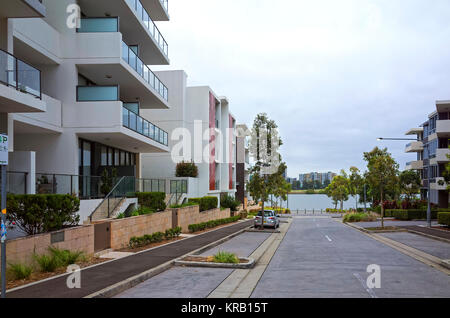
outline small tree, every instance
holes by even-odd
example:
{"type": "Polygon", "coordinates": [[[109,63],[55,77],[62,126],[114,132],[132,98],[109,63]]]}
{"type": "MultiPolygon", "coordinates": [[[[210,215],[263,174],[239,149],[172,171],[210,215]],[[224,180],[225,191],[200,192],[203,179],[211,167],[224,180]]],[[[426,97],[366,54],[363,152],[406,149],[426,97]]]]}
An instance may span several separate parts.
{"type": "Polygon", "coordinates": [[[348,200],[348,194],[349,183],[348,179],[345,174],[337,176],[332,180],[332,181],[330,185],[326,188],[325,192],[335,203],[340,202],[340,210],[343,211],[344,207],[343,208],[344,202],[348,200]]]}
{"type": "Polygon", "coordinates": [[[111,172],[111,177],[109,174],[108,170],[106,169],[103,170],[101,177],[102,184],[100,190],[102,194],[106,196],[107,195],[111,192],[114,186],[114,184],[117,179],[117,169],[113,168],[111,172]]]}
{"type": "Polygon", "coordinates": [[[179,163],[178,163],[176,167],[176,177],[191,178],[197,178],[198,176],[198,167],[196,166],[194,162],[187,162],[183,161],[179,163]]]}
{"type": "Polygon", "coordinates": [[[410,201],[420,192],[421,185],[421,181],[419,173],[415,171],[411,170],[407,170],[400,173],[399,179],[400,181],[401,192],[405,195],[407,200],[410,201]]]}
{"type": "Polygon", "coordinates": [[[360,170],[356,167],[351,167],[350,169],[349,184],[349,193],[354,199],[355,197],[356,205],[356,209],[358,209],[358,202],[357,197],[360,192],[361,192],[361,188],[363,187],[363,179],[360,174],[360,170]]]}
{"type": "Polygon", "coordinates": [[[366,178],[371,187],[379,190],[381,205],[381,211],[382,227],[384,227],[384,201],[386,192],[395,188],[398,183],[398,170],[399,166],[388,152],[386,148],[382,150],[377,147],[372,151],[364,154],[364,158],[367,163],[368,172],[366,174],[366,178]]]}

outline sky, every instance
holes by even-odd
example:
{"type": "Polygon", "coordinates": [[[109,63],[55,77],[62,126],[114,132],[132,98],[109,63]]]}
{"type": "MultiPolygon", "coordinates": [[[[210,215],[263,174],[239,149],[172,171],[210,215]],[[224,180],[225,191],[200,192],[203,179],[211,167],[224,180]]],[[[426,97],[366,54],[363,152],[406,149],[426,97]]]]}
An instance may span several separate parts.
{"type": "Polygon", "coordinates": [[[169,0],[170,22],[156,22],[169,45],[170,66],[152,66],[154,70],[185,70],[188,75],[188,86],[208,85],[220,96],[229,97],[231,110],[239,122],[252,126],[256,114],[264,112],[277,123],[284,143],[280,151],[288,166],[288,176],[297,178],[299,173],[348,170],[352,165],[364,170],[363,152],[371,151],[376,146],[388,148],[403,170],[407,162],[416,160],[416,155],[404,153],[407,142],[378,142],[377,137],[404,137],[406,131],[423,123],[435,108],[435,100],[450,100],[450,0],[282,0],[169,0]]]}

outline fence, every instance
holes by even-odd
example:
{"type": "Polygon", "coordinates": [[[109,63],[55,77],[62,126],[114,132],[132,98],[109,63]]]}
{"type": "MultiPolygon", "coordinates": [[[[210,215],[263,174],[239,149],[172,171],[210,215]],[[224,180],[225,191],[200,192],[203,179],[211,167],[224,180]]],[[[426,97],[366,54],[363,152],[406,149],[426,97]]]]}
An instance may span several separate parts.
{"type": "MultiPolygon", "coordinates": [[[[6,188],[6,192],[8,193],[21,194],[26,194],[27,192],[27,179],[28,173],[24,172],[7,172],[6,188]]],[[[0,175],[0,191],[1,189],[1,173],[0,175]]]]}

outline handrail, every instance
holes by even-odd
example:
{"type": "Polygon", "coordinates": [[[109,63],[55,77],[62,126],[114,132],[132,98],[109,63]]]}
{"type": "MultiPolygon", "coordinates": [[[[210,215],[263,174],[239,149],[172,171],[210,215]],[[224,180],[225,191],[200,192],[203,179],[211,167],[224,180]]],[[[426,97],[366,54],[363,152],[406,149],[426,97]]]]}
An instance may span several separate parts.
{"type": "Polygon", "coordinates": [[[108,194],[97,207],[91,214],[89,217],[89,218],[92,223],[92,219],[95,214],[105,202],[106,201],[108,200],[108,218],[110,213],[109,200],[110,197],[113,193],[123,181],[127,177],[122,177],[108,194]]]}

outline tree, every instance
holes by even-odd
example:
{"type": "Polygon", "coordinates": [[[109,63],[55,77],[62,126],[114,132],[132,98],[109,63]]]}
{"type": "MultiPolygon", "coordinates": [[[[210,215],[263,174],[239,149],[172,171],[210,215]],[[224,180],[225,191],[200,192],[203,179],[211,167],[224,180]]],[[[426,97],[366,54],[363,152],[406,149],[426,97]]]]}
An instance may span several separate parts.
{"type": "Polygon", "coordinates": [[[340,209],[342,212],[344,208],[343,206],[345,201],[347,201],[349,192],[348,191],[349,185],[349,181],[345,173],[345,171],[341,171],[344,172],[340,175],[335,177],[332,181],[330,185],[325,189],[325,193],[335,202],[335,206],[337,206],[337,203],[340,202],[340,209]]]}
{"type": "Polygon", "coordinates": [[[361,192],[361,188],[363,187],[363,179],[360,174],[360,170],[356,167],[351,167],[350,169],[349,184],[349,193],[354,199],[355,197],[356,205],[356,209],[358,209],[358,202],[357,197],[360,192],[361,192]]]}
{"type": "Polygon", "coordinates": [[[399,166],[388,152],[386,148],[382,150],[377,147],[370,152],[364,153],[364,159],[367,163],[368,170],[366,174],[366,178],[370,186],[374,189],[378,189],[381,203],[381,211],[382,227],[384,227],[384,206],[385,192],[394,190],[398,183],[398,172],[399,166]]]}
{"type": "Polygon", "coordinates": [[[252,155],[255,160],[255,164],[252,168],[250,181],[247,186],[247,190],[253,198],[262,202],[262,229],[264,226],[264,212],[265,203],[275,192],[282,182],[278,180],[283,176],[286,169],[286,165],[281,164],[281,157],[275,148],[282,145],[282,142],[278,135],[276,130],[278,127],[274,121],[269,119],[266,113],[260,113],[255,119],[253,126],[253,135],[250,141],[250,150],[252,155]],[[272,168],[278,164],[276,171],[272,168]]]}
{"type": "Polygon", "coordinates": [[[111,172],[111,177],[109,174],[108,170],[106,169],[103,170],[101,177],[102,184],[100,188],[101,193],[106,196],[111,192],[114,186],[117,181],[117,169],[113,168],[111,172]]]}
{"type": "Polygon", "coordinates": [[[420,192],[421,185],[421,181],[419,173],[415,171],[411,170],[407,170],[400,173],[399,179],[400,183],[401,192],[405,195],[407,200],[410,201],[420,192]]]}

